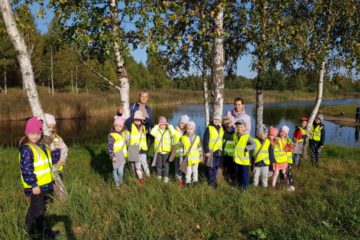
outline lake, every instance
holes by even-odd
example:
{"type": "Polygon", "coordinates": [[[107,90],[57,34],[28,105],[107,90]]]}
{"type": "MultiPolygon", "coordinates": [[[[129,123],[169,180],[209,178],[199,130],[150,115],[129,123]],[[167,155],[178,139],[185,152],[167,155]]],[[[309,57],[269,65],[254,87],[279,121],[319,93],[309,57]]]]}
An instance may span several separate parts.
{"type": "MultiPolygon", "coordinates": [[[[107,134],[113,122],[113,115],[109,114],[101,117],[85,119],[67,120],[57,120],[58,131],[68,145],[84,145],[94,143],[107,142],[107,134]]],[[[291,135],[296,125],[298,127],[300,116],[308,116],[311,112],[313,105],[313,101],[307,101],[305,102],[288,102],[268,103],[264,105],[264,123],[269,126],[274,126],[279,127],[285,124],[289,126],[291,135]]],[[[160,115],[164,115],[175,126],[178,122],[181,115],[186,114],[196,123],[197,133],[201,135],[204,131],[205,115],[203,105],[199,104],[184,105],[156,108],[154,108],[154,119],[157,119],[160,115]]],[[[327,143],[351,146],[360,146],[359,137],[359,130],[351,127],[344,127],[325,120],[326,138],[327,143]]],[[[15,121],[13,122],[0,122],[0,146],[16,146],[18,141],[23,134],[25,121],[15,121]]],[[[322,105],[360,104],[360,99],[347,99],[345,100],[323,100],[322,105]]],[[[252,117],[252,136],[254,135],[255,119],[255,104],[246,104],[246,112],[252,117]]],[[[224,111],[225,113],[233,108],[233,104],[224,104],[224,111]]]]}

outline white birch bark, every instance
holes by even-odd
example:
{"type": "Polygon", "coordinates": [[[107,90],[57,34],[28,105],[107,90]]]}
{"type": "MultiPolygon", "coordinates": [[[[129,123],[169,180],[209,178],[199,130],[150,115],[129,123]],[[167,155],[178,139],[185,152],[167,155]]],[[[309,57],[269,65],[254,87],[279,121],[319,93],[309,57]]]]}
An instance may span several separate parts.
{"type": "Polygon", "coordinates": [[[218,7],[218,11],[215,18],[215,32],[216,36],[214,42],[212,57],[212,73],[213,95],[214,93],[213,100],[213,117],[217,115],[222,115],[223,111],[224,93],[224,57],[223,34],[224,33],[223,26],[223,21],[224,9],[220,2],[220,4],[218,7]]]}
{"type": "Polygon", "coordinates": [[[45,116],[40,103],[39,98],[34,79],[33,68],[31,63],[31,59],[29,54],[23,37],[18,30],[12,9],[9,0],[0,0],[0,6],[2,15],[6,28],[8,34],[16,50],[19,63],[21,71],[24,88],[26,92],[33,115],[39,117],[44,120],[43,123],[44,135],[50,136],[51,134],[49,129],[45,120],[45,116]]]}
{"type": "Polygon", "coordinates": [[[309,120],[307,127],[307,133],[309,133],[313,122],[315,119],[316,115],[317,115],[321,104],[323,92],[323,85],[325,70],[325,61],[323,61],[321,65],[321,70],[320,70],[318,86],[318,91],[315,105],[311,114],[309,120]]]}
{"type": "Polygon", "coordinates": [[[119,89],[120,95],[120,100],[124,107],[124,111],[123,114],[126,119],[130,116],[129,101],[129,95],[130,87],[129,82],[124,64],[124,60],[122,55],[121,54],[120,47],[118,42],[119,36],[118,32],[119,30],[119,18],[117,8],[117,0],[109,0],[109,3],[111,11],[111,19],[113,28],[112,29],[114,41],[113,39],[113,47],[115,58],[116,63],[117,77],[118,77],[120,90],[119,89]]]}
{"type": "Polygon", "coordinates": [[[50,56],[51,56],[50,62],[51,76],[50,75],[51,81],[51,95],[54,95],[54,81],[53,66],[53,47],[51,46],[50,56]]]}

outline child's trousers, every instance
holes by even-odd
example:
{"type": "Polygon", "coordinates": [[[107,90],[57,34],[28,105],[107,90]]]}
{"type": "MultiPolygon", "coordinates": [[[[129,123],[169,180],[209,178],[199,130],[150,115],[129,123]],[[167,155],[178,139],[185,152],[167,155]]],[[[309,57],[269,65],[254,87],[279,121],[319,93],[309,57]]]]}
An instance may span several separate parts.
{"type": "Polygon", "coordinates": [[[139,154],[139,161],[135,163],[135,167],[137,175],[139,179],[142,179],[143,177],[142,168],[144,171],[146,176],[148,177],[150,176],[150,172],[147,161],[147,155],[145,154],[139,154]]]}
{"type": "Polygon", "coordinates": [[[191,166],[187,166],[186,179],[186,183],[191,183],[191,176],[193,181],[194,182],[198,182],[198,167],[199,165],[197,164],[195,164],[191,166]]]}
{"type": "Polygon", "coordinates": [[[236,165],[235,170],[236,181],[235,184],[238,184],[240,180],[240,185],[244,190],[248,188],[250,180],[249,172],[250,168],[250,166],[235,164],[236,165]]]}
{"type": "Polygon", "coordinates": [[[178,181],[183,180],[184,176],[184,175],[180,169],[180,166],[183,160],[183,157],[176,157],[174,161],[175,163],[175,174],[176,178],[178,181]]]}
{"type": "Polygon", "coordinates": [[[258,186],[259,182],[259,179],[261,175],[261,182],[263,187],[268,187],[268,180],[269,166],[256,167],[255,165],[254,172],[254,186],[258,186]]]}
{"type": "Polygon", "coordinates": [[[314,164],[319,165],[320,161],[320,157],[321,149],[318,142],[312,141],[310,139],[309,143],[310,147],[310,152],[311,162],[314,164]]]}
{"type": "Polygon", "coordinates": [[[119,165],[116,169],[115,167],[113,170],[113,175],[114,181],[116,186],[120,186],[123,181],[124,169],[124,164],[119,165]]]}
{"type": "Polygon", "coordinates": [[[162,154],[158,153],[157,155],[156,162],[157,176],[168,177],[169,175],[169,161],[168,163],[169,154],[162,154]]]}
{"type": "Polygon", "coordinates": [[[216,183],[216,178],[218,169],[220,165],[221,159],[221,157],[219,156],[213,156],[213,167],[210,168],[209,166],[208,171],[208,183],[210,186],[214,186],[216,183]]]}

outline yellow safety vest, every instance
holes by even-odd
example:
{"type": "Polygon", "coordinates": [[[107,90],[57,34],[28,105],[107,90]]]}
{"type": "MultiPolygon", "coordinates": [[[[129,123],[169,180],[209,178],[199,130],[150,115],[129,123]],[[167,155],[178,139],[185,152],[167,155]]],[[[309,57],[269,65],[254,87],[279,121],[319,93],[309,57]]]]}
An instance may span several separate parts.
{"type": "MultiPolygon", "coordinates": [[[[293,157],[292,152],[286,152],[287,154],[287,161],[289,164],[293,164],[293,157]]],[[[291,139],[288,137],[286,139],[286,144],[291,144],[293,143],[291,139]]]]}
{"type": "Polygon", "coordinates": [[[183,143],[184,147],[184,153],[187,154],[188,164],[188,166],[192,166],[193,165],[198,164],[201,162],[200,157],[200,153],[199,149],[200,145],[200,137],[198,136],[196,136],[194,141],[195,141],[190,151],[189,151],[191,144],[190,139],[187,135],[183,135],[185,136],[182,136],[181,141],[183,143]]]}
{"type": "Polygon", "coordinates": [[[142,125],[141,129],[142,135],[139,131],[137,127],[134,123],[132,123],[130,135],[130,145],[139,145],[140,150],[142,150],[147,151],[148,149],[146,138],[146,131],[145,126],[142,125]]]}
{"type": "Polygon", "coordinates": [[[233,137],[235,144],[234,160],[236,164],[248,166],[250,165],[250,161],[249,152],[245,152],[245,150],[247,143],[249,140],[250,136],[249,134],[245,134],[241,136],[240,135],[240,139],[238,139],[237,133],[234,133],[233,137]]]}
{"type": "MultiPolygon", "coordinates": [[[[300,130],[302,135],[306,135],[306,129],[304,129],[301,127],[299,127],[300,130]]],[[[298,143],[300,143],[304,141],[304,139],[302,138],[298,140],[298,143]]]]}
{"type": "Polygon", "coordinates": [[[220,129],[219,133],[215,126],[208,126],[209,130],[209,149],[213,151],[214,152],[218,150],[222,151],[223,147],[223,145],[222,147],[223,141],[224,131],[222,127],[220,127],[220,129]],[[220,137],[219,135],[220,133],[220,137]]]}
{"type": "Polygon", "coordinates": [[[274,151],[274,155],[276,163],[284,163],[288,161],[288,157],[286,152],[284,151],[284,147],[282,142],[280,138],[277,140],[279,140],[277,144],[275,144],[274,151]]]}
{"type": "Polygon", "coordinates": [[[155,151],[158,150],[158,153],[170,153],[171,149],[172,137],[171,139],[170,131],[167,129],[166,128],[164,133],[161,132],[160,127],[159,130],[156,132],[154,144],[154,149],[155,151]],[[163,133],[162,141],[161,143],[159,142],[161,138],[161,137],[163,133]],[[160,144],[160,148],[159,145],[159,143],[160,144]],[[159,147],[159,150],[158,148],[159,147]]]}
{"type": "Polygon", "coordinates": [[[175,157],[178,157],[183,156],[183,147],[180,140],[181,140],[182,135],[183,137],[183,132],[180,130],[176,128],[175,130],[175,134],[173,138],[173,145],[175,145],[176,149],[176,153],[175,157]]]}
{"type": "Polygon", "coordinates": [[[321,132],[323,128],[323,125],[320,125],[316,126],[315,130],[312,124],[310,132],[309,139],[316,141],[320,141],[321,139],[321,132]]]}
{"type": "Polygon", "coordinates": [[[229,140],[224,140],[224,156],[229,156],[233,157],[234,155],[235,146],[234,141],[233,139],[227,139],[229,140]]]}
{"type": "MultiPolygon", "coordinates": [[[[53,140],[54,142],[58,142],[63,141],[61,137],[57,134],[55,134],[53,140]]],[[[63,170],[63,165],[61,165],[58,169],[57,171],[62,172],[63,170]]]]}
{"type": "Polygon", "coordinates": [[[114,132],[110,133],[110,134],[114,139],[115,140],[113,146],[113,151],[114,153],[119,152],[122,148],[123,150],[124,155],[127,159],[128,156],[128,153],[126,143],[125,141],[126,137],[125,131],[121,131],[123,132],[121,134],[114,132]]]}
{"type": "MultiPolygon", "coordinates": [[[[46,155],[45,153],[39,146],[35,144],[28,143],[24,145],[29,146],[31,150],[33,155],[33,159],[34,173],[36,176],[36,182],[39,187],[43,186],[50,183],[54,181],[54,175],[52,171],[52,160],[50,151],[46,148],[46,155]]],[[[24,188],[32,188],[32,186],[28,185],[24,180],[22,176],[21,175],[21,179],[24,188]]],[[[20,155],[19,157],[19,162],[20,160],[20,155]]]]}
{"type": "Polygon", "coordinates": [[[255,159],[255,163],[263,161],[265,165],[270,165],[269,153],[270,141],[269,139],[265,139],[265,141],[262,148],[260,147],[262,146],[261,142],[257,139],[255,138],[254,140],[256,144],[256,146],[253,152],[253,156],[255,159]],[[261,150],[259,149],[261,148],[261,150]],[[257,157],[256,155],[257,153],[257,157]]]}

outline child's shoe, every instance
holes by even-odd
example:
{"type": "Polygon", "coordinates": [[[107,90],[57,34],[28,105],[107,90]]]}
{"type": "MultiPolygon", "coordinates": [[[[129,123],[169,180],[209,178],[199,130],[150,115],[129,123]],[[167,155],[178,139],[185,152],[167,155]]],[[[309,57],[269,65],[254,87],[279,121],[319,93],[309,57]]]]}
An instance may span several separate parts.
{"type": "Polygon", "coordinates": [[[145,182],[144,178],[140,178],[139,181],[139,182],[143,184],[145,182]]]}
{"type": "Polygon", "coordinates": [[[179,186],[182,187],[184,186],[184,181],[183,180],[179,180],[178,183],[179,186]]]}
{"type": "Polygon", "coordinates": [[[168,177],[164,177],[164,182],[167,183],[169,182],[169,178],[168,177]]]}
{"type": "Polygon", "coordinates": [[[162,176],[157,176],[157,179],[160,180],[162,179],[162,176]]]}

